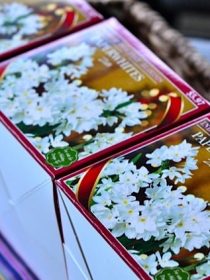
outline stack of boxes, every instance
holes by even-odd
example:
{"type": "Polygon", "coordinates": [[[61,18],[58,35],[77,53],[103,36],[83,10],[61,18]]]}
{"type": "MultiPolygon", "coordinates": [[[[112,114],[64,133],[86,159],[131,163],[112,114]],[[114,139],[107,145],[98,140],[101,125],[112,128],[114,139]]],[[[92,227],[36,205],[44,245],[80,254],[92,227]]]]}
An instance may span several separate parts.
{"type": "MultiPolygon", "coordinates": [[[[1,169],[0,207],[1,231],[41,279],[117,279],[168,279],[162,277],[175,277],[172,279],[199,279],[200,275],[204,278],[209,264],[209,212],[208,208],[209,166],[209,130],[210,126],[208,102],[196,92],[114,19],[110,19],[1,63],[0,102],[1,135],[0,139],[1,153],[0,165],[1,169]]],[[[63,15],[64,11],[75,12],[78,25],[80,17],[89,25],[102,17],[88,7],[87,13],[87,4],[77,6],[74,0],[73,8],[57,7],[61,2],[38,6],[63,15]]],[[[74,22],[75,29],[80,27],[74,22]]]]}

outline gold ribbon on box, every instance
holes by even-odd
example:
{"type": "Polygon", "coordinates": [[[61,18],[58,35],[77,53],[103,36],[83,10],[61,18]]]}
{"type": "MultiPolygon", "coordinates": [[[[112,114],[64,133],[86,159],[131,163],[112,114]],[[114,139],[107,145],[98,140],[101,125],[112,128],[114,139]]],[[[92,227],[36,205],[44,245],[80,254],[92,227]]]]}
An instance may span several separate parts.
{"type": "MultiPolygon", "coordinates": [[[[163,115],[162,119],[159,124],[158,127],[162,127],[167,125],[173,123],[179,119],[182,113],[184,106],[184,102],[182,99],[182,97],[175,93],[170,93],[167,95],[165,95],[163,96],[167,98],[167,104],[166,109],[163,115]]],[[[160,97],[161,99],[161,94],[160,97]]]]}
{"type": "Polygon", "coordinates": [[[110,160],[106,160],[95,165],[88,169],[85,173],[81,178],[78,184],[77,190],[76,192],[76,196],[80,203],[87,209],[89,209],[91,204],[92,198],[94,194],[96,187],[100,179],[100,177],[103,171],[106,167],[109,164],[110,160]]]}
{"type": "Polygon", "coordinates": [[[77,13],[72,10],[67,10],[62,16],[59,23],[57,27],[57,29],[55,33],[58,33],[63,30],[68,30],[76,25],[78,17],[77,13]]]}

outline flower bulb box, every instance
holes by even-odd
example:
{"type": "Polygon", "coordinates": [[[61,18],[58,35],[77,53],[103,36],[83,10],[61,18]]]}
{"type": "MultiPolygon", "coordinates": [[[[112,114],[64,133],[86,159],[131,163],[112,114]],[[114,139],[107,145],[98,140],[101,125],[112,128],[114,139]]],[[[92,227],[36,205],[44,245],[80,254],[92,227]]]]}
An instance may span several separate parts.
{"type": "MultiPolygon", "coordinates": [[[[0,120],[0,155],[0,222],[0,230],[18,253],[36,273],[39,279],[46,279],[56,280],[60,279],[65,280],[69,279],[66,267],[66,262],[68,262],[68,266],[71,270],[71,274],[74,279],[81,280],[84,274],[75,260],[71,255],[65,260],[62,238],[57,217],[58,209],[55,188],[52,181],[52,177],[37,162],[26,149],[7,128],[0,120]]],[[[79,249],[76,242],[73,249],[77,250],[77,259],[82,254],[79,249]]]]}
{"type": "Polygon", "coordinates": [[[210,114],[209,114],[153,138],[99,162],[56,181],[60,206],[65,252],[67,256],[71,253],[76,259],[76,251],[72,248],[73,238],[77,237],[77,242],[83,254],[83,261],[88,269],[87,279],[118,279],[119,274],[122,280],[141,279],[171,279],[175,280],[200,279],[210,279],[210,253],[210,211],[209,207],[210,197],[210,114]]]}
{"type": "MultiPolygon", "coordinates": [[[[112,19],[61,39],[4,62],[0,66],[0,117],[1,121],[0,144],[1,150],[0,165],[2,186],[0,190],[7,199],[0,207],[0,211],[4,228],[11,243],[18,245],[16,234],[29,240],[28,244],[36,244],[38,256],[41,264],[41,248],[50,256],[47,260],[62,260],[60,248],[61,243],[56,220],[56,209],[53,200],[54,196],[52,180],[91,164],[97,160],[105,157],[121,148],[140,141],[145,137],[151,137],[150,131],[158,133],[160,129],[168,129],[168,125],[173,123],[177,125],[203,113],[208,107],[208,103],[198,94],[178,77],[131,34],[115,20],[112,19]],[[13,225],[12,220],[17,221],[17,229],[13,225]],[[52,239],[48,238],[49,232],[52,239]]],[[[77,252],[77,257],[73,258],[71,251],[65,248],[68,263],[76,270],[77,266],[76,258],[83,259],[79,244],[74,243],[74,248],[77,252]]],[[[54,264],[45,265],[44,260],[40,268],[51,267],[59,273],[54,264]]],[[[84,259],[84,268],[77,270],[79,275],[82,270],[90,273],[84,259]]],[[[30,259],[30,251],[26,251],[25,256],[30,259]]],[[[20,253],[24,244],[22,239],[21,247],[17,248],[20,253]]]]}
{"type": "Polygon", "coordinates": [[[46,279],[46,275],[52,280],[62,279],[67,280],[67,278],[63,248],[56,216],[56,211],[54,197],[54,192],[51,178],[47,173],[34,159],[0,121],[0,155],[0,224],[0,231],[5,236],[17,253],[18,253],[37,275],[39,279],[46,279]]]}
{"type": "Polygon", "coordinates": [[[208,102],[196,92],[163,63],[149,50],[114,19],[106,21],[31,51],[0,64],[0,108],[3,112],[2,121],[7,128],[34,157],[39,164],[53,177],[57,177],[70,171],[75,171],[113,152],[132,145],[173,125],[177,125],[202,114],[210,108],[208,102]]]}
{"type": "Polygon", "coordinates": [[[102,16],[97,12],[87,3],[83,0],[49,0],[18,0],[14,1],[7,0],[0,2],[0,16],[1,20],[0,25],[0,62],[11,57],[48,42],[96,23],[102,20],[102,16]]]}

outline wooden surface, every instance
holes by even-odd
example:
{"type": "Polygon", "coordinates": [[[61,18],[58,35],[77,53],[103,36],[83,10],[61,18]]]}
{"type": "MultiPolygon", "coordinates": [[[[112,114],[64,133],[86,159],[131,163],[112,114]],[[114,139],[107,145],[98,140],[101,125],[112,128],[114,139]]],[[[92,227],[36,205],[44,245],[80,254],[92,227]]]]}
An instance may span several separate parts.
{"type": "Polygon", "coordinates": [[[209,100],[210,100],[210,65],[190,44],[187,39],[182,36],[179,32],[170,27],[160,14],[154,11],[146,4],[137,0],[89,0],[90,3],[100,12],[106,17],[114,16],[118,18],[127,28],[150,48],[163,60],[181,76],[195,89],[209,100]]]}

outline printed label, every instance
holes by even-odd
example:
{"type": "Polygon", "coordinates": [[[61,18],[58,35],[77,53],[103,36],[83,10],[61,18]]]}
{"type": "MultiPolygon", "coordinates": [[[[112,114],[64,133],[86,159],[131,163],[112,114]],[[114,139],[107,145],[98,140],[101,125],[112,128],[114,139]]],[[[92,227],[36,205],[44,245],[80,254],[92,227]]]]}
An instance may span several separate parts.
{"type": "Polygon", "coordinates": [[[178,268],[164,268],[164,269],[160,271],[157,275],[156,274],[154,280],[189,280],[190,278],[190,276],[188,272],[183,270],[184,269],[178,268]]]}
{"type": "Polygon", "coordinates": [[[54,167],[57,168],[65,167],[70,165],[74,162],[78,160],[78,152],[70,147],[66,147],[64,148],[56,148],[52,150],[46,154],[46,160],[48,163],[49,164],[54,167]]]}

